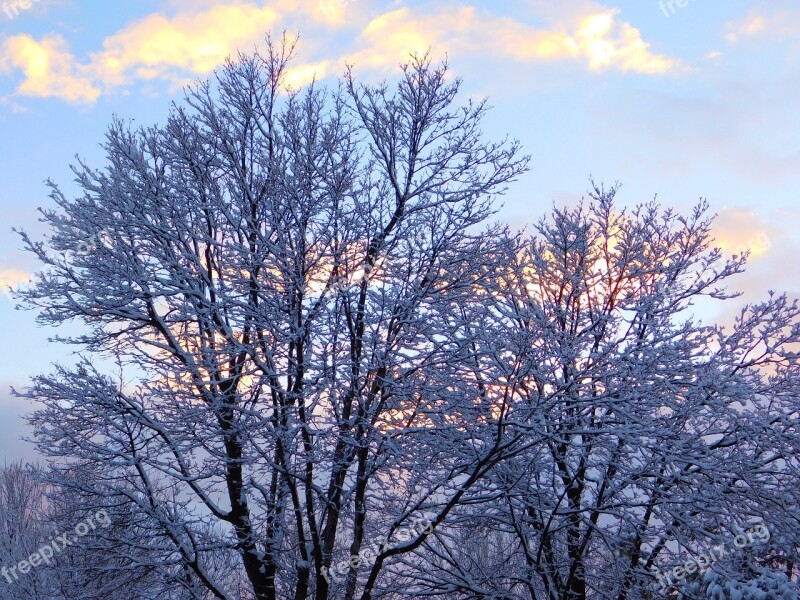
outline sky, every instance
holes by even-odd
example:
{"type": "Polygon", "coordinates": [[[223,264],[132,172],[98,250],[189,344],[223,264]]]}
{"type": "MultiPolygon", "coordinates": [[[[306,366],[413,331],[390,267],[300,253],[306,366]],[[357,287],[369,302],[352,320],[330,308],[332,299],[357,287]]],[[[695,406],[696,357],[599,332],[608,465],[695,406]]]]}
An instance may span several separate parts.
{"type": "Polygon", "coordinates": [[[576,203],[590,188],[589,180],[622,185],[618,197],[623,206],[658,199],[662,204],[686,212],[703,197],[718,216],[713,229],[719,246],[730,253],[746,248],[752,252],[748,271],[732,283],[743,297],[727,306],[704,307],[708,317],[725,323],[742,303],[762,300],[770,289],[796,294],[800,288],[800,236],[795,228],[800,212],[800,11],[796,0],[753,2],[729,0],[617,0],[613,2],[520,0],[470,2],[351,0],[147,0],[107,2],[82,0],[0,0],[0,460],[34,459],[33,447],[19,439],[28,432],[20,417],[32,408],[11,395],[10,386],[22,387],[33,374],[50,371],[53,363],[73,360],[68,350],[47,340],[59,332],[37,326],[34,313],[15,310],[6,285],[23,285],[38,268],[11,227],[42,236],[36,209],[52,207],[44,180],[58,181],[66,193],[76,192],[69,166],[79,157],[98,169],[106,164],[98,143],[115,115],[145,126],[163,122],[172,102],[181,102],[183,85],[209,76],[229,56],[262,45],[266,33],[300,35],[290,82],[298,87],[314,78],[332,85],[348,63],[366,80],[391,79],[411,53],[429,50],[435,60],[446,56],[453,73],[463,79],[466,96],[489,99],[493,109],[485,121],[486,138],[515,137],[532,157],[531,171],[511,187],[497,218],[517,226],[537,221],[553,207],[576,203]]]}

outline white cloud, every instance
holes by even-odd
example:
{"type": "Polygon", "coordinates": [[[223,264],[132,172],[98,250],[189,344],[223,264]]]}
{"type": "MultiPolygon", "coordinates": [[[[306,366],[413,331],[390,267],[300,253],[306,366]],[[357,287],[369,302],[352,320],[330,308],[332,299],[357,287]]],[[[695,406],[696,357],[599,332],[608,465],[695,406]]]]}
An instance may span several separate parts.
{"type": "MultiPolygon", "coordinates": [[[[243,1],[221,4],[203,1],[193,10],[182,0],[174,0],[173,5],[185,8],[170,16],[156,12],[134,22],[103,40],[102,49],[90,54],[88,62],[80,62],[69,50],[67,43],[60,36],[46,36],[39,40],[24,34],[8,38],[0,50],[0,72],[9,75],[19,72],[24,77],[16,89],[16,95],[60,98],[71,102],[92,103],[103,93],[140,81],[163,80],[175,86],[199,76],[206,76],[238,50],[249,52],[265,35],[288,18],[314,17],[308,26],[322,24],[331,34],[344,25],[362,28],[354,50],[339,58],[328,55],[293,67],[287,80],[295,87],[329,74],[347,60],[366,67],[391,68],[407,59],[410,53],[423,52],[432,47],[437,51],[464,54],[485,53],[499,60],[527,62],[575,61],[583,64],[593,73],[610,70],[652,75],[673,73],[686,69],[679,61],[653,52],[639,30],[619,18],[619,10],[590,7],[562,22],[538,28],[508,17],[502,17],[467,6],[453,6],[426,13],[403,7],[364,22],[365,0],[274,0],[266,7],[243,1]]],[[[318,49],[327,47],[316,40],[311,44],[318,49]]]]}
{"type": "Polygon", "coordinates": [[[243,2],[210,7],[204,11],[179,13],[171,17],[158,13],[148,15],[106,38],[100,51],[92,53],[88,62],[79,62],[69,50],[67,43],[59,36],[46,36],[39,41],[26,34],[9,37],[0,50],[0,72],[7,74],[19,71],[24,77],[16,89],[16,95],[36,97],[56,97],[72,102],[92,103],[105,91],[137,81],[159,79],[181,84],[190,76],[205,76],[239,49],[250,51],[278,21],[279,14],[271,8],[262,8],[243,2]]]}
{"type": "Polygon", "coordinates": [[[725,35],[725,39],[732,44],[738,43],[742,38],[755,36],[762,32],[766,29],[766,19],[762,16],[752,11],[742,20],[738,22],[730,22],[727,26],[728,33],[725,35]]]}
{"type": "Polygon", "coordinates": [[[498,58],[523,62],[549,62],[561,60],[579,61],[595,72],[610,70],[654,75],[678,72],[686,69],[678,60],[654,53],[643,39],[640,31],[627,22],[618,19],[619,10],[596,9],[573,17],[568,24],[555,24],[549,28],[537,28],[517,20],[479,11],[473,7],[458,6],[441,9],[434,13],[418,14],[406,7],[393,11],[372,20],[362,33],[360,40],[362,48],[347,58],[361,65],[382,66],[398,63],[414,52],[423,52],[431,47],[461,54],[488,53],[498,58]]]}
{"type": "Polygon", "coordinates": [[[715,245],[727,253],[740,255],[748,250],[752,259],[766,254],[772,248],[772,238],[776,236],[769,226],[755,212],[742,208],[729,208],[720,211],[713,223],[712,229],[715,240],[715,245]]]}
{"type": "Polygon", "coordinates": [[[730,44],[737,44],[749,38],[766,37],[779,40],[800,37],[800,10],[772,10],[768,7],[760,7],[749,12],[740,20],[727,23],[725,38],[730,44]]]}
{"type": "Polygon", "coordinates": [[[17,302],[12,296],[10,292],[11,288],[18,289],[27,285],[33,276],[29,273],[15,268],[0,268],[0,298],[4,298],[12,302],[17,302]]]}
{"type": "Polygon", "coordinates": [[[170,18],[160,14],[152,14],[107,38],[103,43],[103,51],[93,54],[89,69],[97,79],[107,86],[124,84],[131,79],[131,74],[137,79],[171,79],[187,72],[199,75],[208,74],[224,62],[225,58],[236,50],[257,43],[271,29],[278,19],[278,15],[272,8],[259,8],[246,4],[216,6],[206,11],[195,14],[182,13],[170,18]]]}
{"type": "Polygon", "coordinates": [[[57,97],[73,102],[94,102],[101,92],[87,72],[87,68],[77,63],[74,57],[68,50],[67,42],[59,36],[46,36],[39,41],[28,35],[19,35],[6,39],[0,48],[0,73],[9,74],[17,70],[23,73],[24,79],[15,92],[20,95],[35,97],[57,97]]]}

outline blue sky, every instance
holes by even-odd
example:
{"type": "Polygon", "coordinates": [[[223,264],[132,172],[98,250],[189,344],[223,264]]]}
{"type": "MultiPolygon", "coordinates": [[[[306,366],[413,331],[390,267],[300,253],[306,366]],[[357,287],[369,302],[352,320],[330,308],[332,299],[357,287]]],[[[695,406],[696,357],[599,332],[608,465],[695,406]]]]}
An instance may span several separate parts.
{"type": "MultiPolygon", "coordinates": [[[[715,230],[720,246],[729,251],[748,246],[753,253],[749,271],[734,283],[748,302],[764,297],[769,288],[797,293],[800,288],[800,238],[795,229],[800,209],[800,9],[794,1],[620,0],[615,2],[520,0],[499,2],[340,0],[278,0],[258,1],[180,0],[113,2],[62,0],[0,0],[0,283],[19,284],[36,268],[10,230],[13,225],[40,234],[36,208],[50,206],[43,180],[51,178],[72,190],[69,165],[77,154],[99,167],[104,163],[98,145],[113,114],[145,124],[162,121],[172,100],[180,100],[182,83],[208,76],[229,54],[261,43],[265,32],[301,34],[292,80],[301,85],[313,74],[330,83],[350,61],[364,78],[390,78],[410,52],[431,48],[434,57],[448,56],[453,72],[465,79],[465,94],[489,97],[494,109],[485,123],[488,137],[512,134],[533,157],[532,171],[510,191],[499,217],[517,226],[537,219],[552,206],[575,202],[588,189],[588,178],[623,184],[619,198],[628,205],[658,197],[663,204],[686,210],[703,196],[719,215],[715,230]]],[[[28,409],[10,396],[8,388],[70,356],[46,339],[55,332],[36,327],[33,314],[15,311],[9,298],[0,292],[0,457],[13,459],[33,454],[18,438],[25,433],[19,415],[28,409]]],[[[729,319],[733,307],[707,309],[716,319],[729,319]]]]}

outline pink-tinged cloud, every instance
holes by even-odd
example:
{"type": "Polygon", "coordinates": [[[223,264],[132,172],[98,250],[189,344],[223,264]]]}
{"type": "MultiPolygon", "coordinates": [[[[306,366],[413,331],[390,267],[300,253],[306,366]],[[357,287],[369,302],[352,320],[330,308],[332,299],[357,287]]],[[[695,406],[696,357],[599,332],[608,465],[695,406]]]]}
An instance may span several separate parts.
{"type": "Polygon", "coordinates": [[[742,38],[753,37],[765,31],[766,27],[766,21],[764,17],[752,11],[745,18],[737,22],[730,22],[727,26],[727,32],[725,37],[728,42],[732,44],[738,43],[742,38]]]}
{"type": "Polygon", "coordinates": [[[749,11],[746,16],[739,20],[727,23],[725,38],[730,44],[737,44],[747,39],[768,36],[773,39],[797,38],[800,34],[800,10],[782,10],[778,11],[770,10],[768,5],[749,11]]]}
{"type": "Polygon", "coordinates": [[[32,278],[31,274],[21,270],[13,268],[0,268],[0,299],[4,298],[14,303],[15,301],[11,294],[11,289],[18,290],[27,286],[32,278]]]}
{"type": "Polygon", "coordinates": [[[18,35],[5,40],[0,49],[0,73],[7,74],[19,71],[24,75],[24,79],[17,88],[16,94],[33,97],[57,97],[72,102],[94,102],[102,92],[95,84],[86,67],[77,63],[74,57],[68,50],[68,46],[64,39],[59,36],[46,36],[38,41],[28,35],[18,35]]]}
{"type": "Polygon", "coordinates": [[[25,283],[31,278],[31,274],[21,270],[13,268],[0,268],[0,286],[6,287],[10,286],[15,287],[21,283],[25,283]]]}
{"type": "MultiPolygon", "coordinates": [[[[80,62],[71,54],[65,40],[54,36],[36,40],[28,35],[19,35],[8,38],[0,49],[0,74],[12,75],[18,71],[24,78],[15,91],[16,95],[34,97],[54,97],[73,102],[93,103],[102,93],[140,81],[159,80],[170,82],[173,87],[207,75],[238,51],[249,52],[264,39],[265,34],[275,29],[283,15],[278,10],[306,15],[314,14],[317,20],[335,27],[343,18],[344,0],[319,3],[308,0],[293,3],[286,0],[278,0],[270,6],[259,6],[246,2],[209,6],[202,10],[187,10],[170,17],[157,13],[146,16],[106,38],[100,51],[91,53],[88,62],[80,62]]],[[[321,60],[315,63],[295,65],[287,74],[286,84],[295,88],[326,75],[329,61],[321,60]]]]}
{"type": "MultiPolygon", "coordinates": [[[[363,0],[273,0],[268,7],[241,1],[179,12],[169,17],[159,13],[150,14],[104,39],[101,50],[90,54],[88,62],[78,62],[62,38],[53,36],[37,40],[25,34],[6,39],[0,57],[0,71],[6,74],[21,72],[23,79],[16,89],[16,95],[59,98],[72,102],[92,103],[103,93],[140,81],[161,80],[180,85],[198,76],[206,76],[239,50],[248,52],[263,39],[263,35],[292,18],[303,20],[312,14],[314,23],[336,30],[345,22],[355,27],[363,20],[363,0]]],[[[618,18],[619,10],[590,8],[550,28],[540,28],[468,6],[454,6],[434,12],[418,12],[405,7],[382,15],[365,24],[353,50],[343,57],[325,56],[294,66],[287,76],[287,84],[296,87],[341,70],[346,61],[367,67],[392,69],[413,54],[434,48],[437,53],[486,53],[500,60],[526,62],[578,61],[595,73],[608,70],[658,75],[685,70],[679,61],[652,52],[637,28],[618,18]]],[[[314,39],[316,48],[326,48],[314,39]]]]}
{"type": "Polygon", "coordinates": [[[203,75],[210,73],[238,48],[244,49],[257,43],[263,38],[264,33],[272,29],[280,15],[271,8],[260,8],[247,4],[235,4],[214,7],[206,11],[195,14],[180,14],[172,18],[159,14],[152,14],[109,37],[103,43],[103,51],[93,54],[89,68],[97,79],[107,86],[123,85],[133,79],[173,79],[189,73],[203,75]]]}
{"type": "Polygon", "coordinates": [[[538,28],[511,18],[499,17],[473,7],[457,6],[440,9],[435,12],[417,13],[406,7],[393,11],[372,20],[362,33],[360,41],[362,48],[347,58],[358,65],[378,67],[397,64],[411,53],[423,52],[429,48],[442,49],[455,54],[488,53],[500,59],[527,62],[579,61],[594,73],[611,70],[652,75],[668,74],[687,70],[678,60],[653,53],[638,29],[618,18],[618,10],[594,10],[574,17],[566,24],[557,24],[549,28],[538,28]]]}
{"type": "Polygon", "coordinates": [[[719,212],[712,226],[716,246],[722,249],[728,255],[741,255],[748,251],[751,258],[756,258],[767,253],[772,248],[772,238],[776,236],[771,227],[756,214],[744,208],[726,208],[719,212]]]}
{"type": "Polygon", "coordinates": [[[744,208],[726,208],[720,212],[712,231],[724,247],[725,253],[729,255],[746,248],[752,250],[745,272],[728,281],[728,290],[742,294],[737,300],[724,303],[715,307],[718,312],[713,321],[727,325],[733,324],[742,306],[747,303],[757,303],[766,299],[769,291],[788,292],[791,297],[796,297],[799,290],[797,284],[800,279],[800,266],[795,258],[800,251],[797,238],[790,225],[798,220],[798,212],[795,208],[777,210],[763,218],[754,212],[744,208]]]}

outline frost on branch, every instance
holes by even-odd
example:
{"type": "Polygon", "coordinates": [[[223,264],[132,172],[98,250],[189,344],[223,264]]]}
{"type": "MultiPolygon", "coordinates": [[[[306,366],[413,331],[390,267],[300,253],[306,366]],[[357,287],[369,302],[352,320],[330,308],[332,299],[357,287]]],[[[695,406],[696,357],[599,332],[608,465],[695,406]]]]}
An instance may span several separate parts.
{"type": "MultiPolygon", "coordinates": [[[[557,208],[526,237],[489,223],[497,198],[528,166],[515,141],[486,142],[480,128],[487,106],[461,99],[460,82],[425,57],[412,59],[394,84],[364,85],[348,70],[336,91],[315,86],[288,94],[282,87],[293,46],[286,43],[230,63],[210,81],[194,85],[163,125],[137,129],[115,120],[105,138],[107,163],[101,170],[79,162],[74,171],[82,193],[72,199],[50,184],[56,209],[42,212],[51,234],[42,242],[21,236],[43,265],[35,285],[20,295],[47,326],[77,321],[81,332],[61,339],[84,352],[78,365],[37,377],[23,394],[41,404],[32,419],[40,450],[51,459],[46,478],[85,512],[104,506],[117,526],[93,544],[112,572],[147,571],[159,582],[152,597],[279,599],[517,598],[638,600],[658,595],[657,575],[761,522],[776,534],[752,559],[754,566],[795,577],[800,537],[798,469],[798,305],[775,293],[724,327],[701,322],[690,311],[697,300],[732,301],[725,285],[746,266],[743,256],[727,260],[714,246],[705,202],[685,216],[650,202],[624,211],[615,201],[616,189],[595,188],[576,208],[557,208]]],[[[84,561],[75,572],[92,573],[84,561]]]]}
{"type": "Polygon", "coordinates": [[[117,119],[104,139],[108,165],[99,169],[80,163],[73,169],[82,193],[72,199],[50,184],[55,209],[42,212],[52,231],[45,243],[21,236],[44,266],[36,285],[22,296],[44,324],[81,323],[83,332],[61,340],[86,351],[82,364],[38,377],[23,394],[43,404],[32,419],[40,449],[51,459],[48,479],[89,505],[103,503],[118,521],[136,524],[107,539],[109,554],[128,553],[128,568],[158,569],[172,586],[193,597],[245,598],[366,598],[390,585],[384,568],[420,548],[426,533],[385,549],[373,560],[333,580],[320,575],[376,539],[387,539],[423,516],[442,523],[470,487],[520,441],[504,441],[503,416],[475,403],[481,384],[459,380],[477,332],[464,315],[488,289],[504,232],[479,228],[492,212],[492,200],[527,167],[515,142],[484,142],[480,129],[485,103],[460,102],[459,83],[425,57],[412,59],[395,85],[364,85],[348,71],[337,91],[310,88],[286,94],[282,86],[293,47],[288,42],[228,64],[211,81],[193,85],[164,125],[136,129],[117,119]],[[105,243],[69,250],[101,231],[105,243]],[[465,429],[458,416],[476,421],[465,429]]]}

